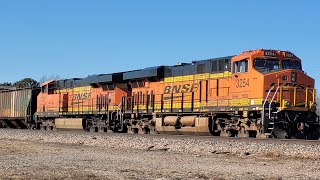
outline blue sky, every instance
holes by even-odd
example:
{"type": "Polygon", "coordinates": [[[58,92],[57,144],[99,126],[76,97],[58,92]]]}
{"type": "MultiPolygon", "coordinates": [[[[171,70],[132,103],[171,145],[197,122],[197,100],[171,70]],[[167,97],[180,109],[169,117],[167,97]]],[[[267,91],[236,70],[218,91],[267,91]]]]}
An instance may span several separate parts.
{"type": "Polygon", "coordinates": [[[44,76],[58,75],[63,78],[84,77],[91,74],[108,73],[130,70],[159,65],[171,65],[180,62],[189,62],[193,60],[211,58],[238,54],[245,50],[260,48],[290,50],[302,59],[304,70],[318,81],[320,80],[319,70],[320,34],[320,1],[276,0],[263,1],[249,0],[240,1],[234,0],[225,0],[221,1],[207,0],[195,1],[187,0],[142,0],[128,1],[116,0],[112,1],[102,0],[87,1],[75,0],[57,0],[53,1],[33,0],[24,1],[23,0],[0,1],[0,57],[1,63],[0,82],[13,82],[28,76],[37,80],[44,76]]]}

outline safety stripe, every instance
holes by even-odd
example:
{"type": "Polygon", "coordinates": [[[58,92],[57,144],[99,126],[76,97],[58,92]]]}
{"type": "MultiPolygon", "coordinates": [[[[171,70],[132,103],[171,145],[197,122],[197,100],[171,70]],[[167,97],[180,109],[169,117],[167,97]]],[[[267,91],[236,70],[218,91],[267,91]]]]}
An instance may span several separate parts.
{"type": "Polygon", "coordinates": [[[231,76],[231,72],[227,71],[220,73],[209,74],[211,73],[198,74],[192,75],[180,76],[170,77],[164,78],[164,82],[168,83],[173,82],[191,81],[197,80],[212,79],[220,78],[229,77],[231,76]]]}
{"type": "MultiPolygon", "coordinates": [[[[263,98],[256,98],[254,99],[244,98],[242,99],[222,100],[218,100],[214,101],[214,100],[207,102],[194,102],[193,106],[194,110],[196,108],[211,106],[212,107],[220,107],[224,106],[226,107],[231,106],[235,107],[250,106],[259,106],[263,104],[263,98]]],[[[192,108],[192,103],[190,102],[185,102],[184,101],[183,106],[184,109],[189,108],[189,109],[192,108]]],[[[180,101],[179,103],[173,103],[172,108],[175,109],[181,109],[182,105],[180,101]]],[[[171,103],[169,102],[164,102],[163,105],[163,109],[170,109],[171,107],[171,103]]],[[[160,110],[161,109],[161,105],[160,103],[156,103],[154,106],[155,111],[156,110],[160,110]]],[[[146,110],[146,106],[144,105],[139,105],[139,110],[146,110]]],[[[136,104],[133,109],[137,111],[138,107],[136,104]]],[[[154,107],[150,106],[147,108],[150,110],[154,107]]]]}

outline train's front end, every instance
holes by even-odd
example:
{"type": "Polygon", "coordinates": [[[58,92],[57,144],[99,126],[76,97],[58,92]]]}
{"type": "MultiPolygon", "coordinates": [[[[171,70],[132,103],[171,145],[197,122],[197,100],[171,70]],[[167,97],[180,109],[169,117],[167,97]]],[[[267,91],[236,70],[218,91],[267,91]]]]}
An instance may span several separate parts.
{"type": "Polygon", "coordinates": [[[257,57],[253,60],[254,68],[263,75],[264,87],[264,97],[262,115],[262,123],[263,127],[262,130],[266,134],[268,133],[279,138],[291,138],[314,139],[319,139],[319,121],[316,112],[316,92],[314,88],[314,79],[309,76],[303,71],[300,59],[292,53],[287,51],[283,51],[263,50],[263,56],[257,57]]]}

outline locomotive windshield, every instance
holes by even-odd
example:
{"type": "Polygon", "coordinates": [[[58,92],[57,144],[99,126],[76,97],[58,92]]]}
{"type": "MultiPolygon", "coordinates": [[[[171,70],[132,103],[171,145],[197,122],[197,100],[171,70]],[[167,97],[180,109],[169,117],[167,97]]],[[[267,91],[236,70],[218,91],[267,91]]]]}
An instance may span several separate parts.
{"type": "Polygon", "coordinates": [[[254,61],[254,65],[255,69],[260,70],[278,70],[279,68],[279,60],[275,59],[257,59],[254,61]]]}
{"type": "Polygon", "coordinates": [[[302,70],[300,62],[296,61],[284,60],[283,59],[282,64],[283,69],[293,69],[302,70]]]}

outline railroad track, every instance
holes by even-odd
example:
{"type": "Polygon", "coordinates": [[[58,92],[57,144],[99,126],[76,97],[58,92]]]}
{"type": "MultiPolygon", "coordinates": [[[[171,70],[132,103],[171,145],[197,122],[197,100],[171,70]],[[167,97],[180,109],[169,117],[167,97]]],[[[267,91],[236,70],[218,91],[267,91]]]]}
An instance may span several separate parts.
{"type": "Polygon", "coordinates": [[[18,131],[39,132],[63,134],[91,135],[94,136],[114,136],[135,137],[142,137],[149,138],[147,137],[158,138],[163,138],[175,140],[179,139],[192,140],[206,140],[206,141],[210,140],[233,141],[254,142],[276,143],[280,144],[285,143],[289,144],[290,143],[299,144],[303,145],[304,144],[313,144],[320,145],[320,138],[319,140],[315,140],[293,139],[286,139],[264,138],[259,138],[241,137],[237,137],[215,136],[205,136],[185,135],[181,135],[159,134],[144,134],[122,133],[114,133],[110,131],[106,132],[89,132],[78,130],[66,130],[44,131],[40,130],[20,129],[8,129],[6,130],[18,131]]]}

